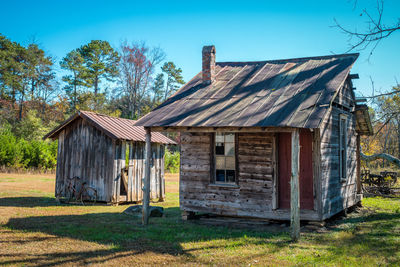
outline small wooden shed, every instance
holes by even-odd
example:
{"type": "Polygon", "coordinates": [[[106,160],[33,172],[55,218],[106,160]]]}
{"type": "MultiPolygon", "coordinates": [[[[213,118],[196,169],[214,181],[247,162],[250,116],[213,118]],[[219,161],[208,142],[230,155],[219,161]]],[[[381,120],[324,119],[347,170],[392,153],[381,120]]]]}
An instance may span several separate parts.
{"type": "MultiPolygon", "coordinates": [[[[69,178],[79,177],[79,183],[86,182],[88,186],[95,188],[97,192],[97,201],[101,201],[113,203],[128,202],[137,202],[142,200],[142,180],[144,175],[145,131],[143,127],[134,125],[135,121],[127,119],[113,117],[86,111],[79,111],[50,132],[44,138],[58,139],[58,146],[55,197],[66,197],[69,178]]],[[[156,133],[151,140],[151,172],[150,195],[151,199],[162,201],[165,197],[164,164],[164,157],[165,145],[176,143],[160,133],[156,133]]]]}
{"type": "Polygon", "coordinates": [[[348,54],[253,62],[215,62],[215,46],[205,46],[202,55],[202,71],[162,104],[137,122],[151,132],[164,131],[175,131],[181,133],[180,207],[185,217],[196,212],[206,212],[222,215],[287,220],[299,212],[302,220],[324,220],[356,204],[361,200],[360,169],[360,136],[373,134],[367,107],[358,105],[355,99],[352,80],[359,77],[349,73],[359,54],[348,54]]]}

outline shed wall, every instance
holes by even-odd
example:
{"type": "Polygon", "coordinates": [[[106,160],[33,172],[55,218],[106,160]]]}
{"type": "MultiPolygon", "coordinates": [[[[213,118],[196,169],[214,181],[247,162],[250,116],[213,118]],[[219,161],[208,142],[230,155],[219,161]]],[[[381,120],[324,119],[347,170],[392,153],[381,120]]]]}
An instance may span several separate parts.
{"type": "Polygon", "coordinates": [[[98,195],[97,200],[110,202],[112,193],[112,178],[114,153],[112,140],[107,136],[93,127],[83,120],[79,119],[72,123],[59,134],[58,153],[57,162],[55,195],[59,197],[64,197],[68,194],[66,191],[69,183],[68,179],[77,176],[80,178],[80,183],[75,187],[80,188],[81,183],[86,182],[88,186],[95,188],[98,195]]]}
{"type": "Polygon", "coordinates": [[[356,170],[357,166],[357,134],[355,129],[356,125],[356,119],[353,113],[349,112],[354,105],[354,96],[349,83],[346,83],[333,102],[341,106],[333,106],[330,112],[328,113],[321,126],[321,183],[322,215],[323,219],[328,218],[351,206],[355,205],[361,198],[357,195],[357,174],[356,170]],[[347,114],[347,142],[346,146],[347,150],[347,171],[346,175],[347,179],[341,182],[340,173],[339,150],[340,143],[339,138],[339,124],[340,114],[347,114]]]}
{"type": "MultiPolygon", "coordinates": [[[[145,154],[145,142],[131,142],[117,141],[115,146],[116,152],[114,161],[113,180],[113,202],[119,202],[122,198],[120,193],[122,168],[126,167],[128,172],[124,173],[128,180],[127,183],[128,187],[125,201],[132,202],[138,202],[142,200],[143,194],[142,190],[143,186],[145,154]],[[127,150],[129,154],[128,159],[129,159],[127,164],[126,162],[125,154],[127,150]]],[[[165,146],[157,143],[152,143],[151,148],[152,159],[151,163],[150,180],[150,200],[164,200],[165,196],[164,160],[164,156],[165,146]]]]}
{"type": "MultiPolygon", "coordinates": [[[[102,201],[115,203],[120,202],[121,172],[122,168],[127,167],[128,188],[126,197],[122,201],[137,202],[142,200],[142,179],[144,176],[144,156],[145,142],[127,142],[119,140],[114,141],[106,135],[82,119],[78,119],[60,131],[58,138],[58,146],[55,197],[67,197],[68,179],[76,176],[80,178],[79,183],[76,187],[78,190],[83,182],[97,190],[97,200],[102,201]],[[129,161],[126,165],[126,151],[128,149],[129,161]]],[[[152,142],[151,182],[150,195],[151,200],[163,200],[165,196],[164,163],[164,145],[152,142]]]]}

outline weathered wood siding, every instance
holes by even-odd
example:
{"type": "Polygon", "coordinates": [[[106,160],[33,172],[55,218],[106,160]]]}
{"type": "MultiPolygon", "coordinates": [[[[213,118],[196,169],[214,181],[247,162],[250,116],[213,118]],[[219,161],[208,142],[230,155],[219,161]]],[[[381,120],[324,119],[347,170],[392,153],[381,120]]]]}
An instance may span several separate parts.
{"type": "MultiPolygon", "coordinates": [[[[115,203],[120,202],[121,172],[123,167],[128,167],[128,188],[125,200],[131,202],[137,202],[142,200],[142,180],[144,173],[144,142],[127,142],[119,140],[113,140],[80,118],[62,130],[58,137],[58,146],[55,197],[63,197],[67,196],[66,188],[69,182],[68,179],[77,176],[81,179],[76,188],[80,188],[81,183],[86,182],[88,186],[95,188],[98,193],[97,200],[102,201],[115,203]],[[129,155],[128,157],[129,161],[126,165],[126,152],[127,148],[129,155]]],[[[151,199],[156,200],[163,200],[165,196],[164,163],[164,145],[152,143],[151,188],[151,199]]]]}
{"type": "MultiPolygon", "coordinates": [[[[143,189],[144,167],[145,142],[126,142],[116,141],[116,155],[120,155],[115,158],[114,163],[113,180],[113,202],[117,202],[121,195],[120,192],[121,172],[121,168],[128,167],[128,185],[126,199],[129,202],[137,202],[142,201],[143,194],[142,187],[143,189]],[[129,163],[126,165],[125,154],[125,150],[129,151],[129,163]]],[[[165,196],[164,161],[164,154],[165,146],[160,144],[152,143],[151,147],[152,153],[150,180],[150,199],[155,200],[163,200],[165,196]]]]}
{"type": "Polygon", "coordinates": [[[112,140],[107,136],[82,120],[77,120],[61,132],[58,139],[59,143],[58,148],[57,168],[56,173],[56,188],[55,193],[56,197],[62,197],[66,196],[66,191],[69,182],[68,178],[78,176],[80,183],[76,186],[79,190],[81,182],[86,182],[88,186],[96,188],[98,195],[98,200],[110,202],[112,194],[112,182],[111,178],[113,170],[113,163],[114,153],[112,140]]]}
{"type": "Polygon", "coordinates": [[[356,171],[357,167],[357,134],[355,129],[356,123],[355,116],[350,111],[354,104],[354,96],[351,90],[349,83],[346,83],[333,102],[339,105],[334,105],[325,118],[321,126],[321,188],[320,188],[322,203],[322,219],[328,218],[344,209],[352,206],[358,202],[356,181],[357,175],[356,171]],[[339,124],[340,114],[347,114],[347,142],[346,146],[347,150],[347,171],[346,175],[347,179],[341,182],[340,173],[339,150],[340,143],[339,138],[339,124]]]}
{"type": "MultiPolygon", "coordinates": [[[[202,212],[207,212],[216,214],[233,216],[254,217],[270,219],[290,219],[290,214],[289,210],[283,210],[275,209],[276,194],[275,167],[275,153],[274,149],[275,139],[275,135],[271,133],[238,133],[238,147],[237,151],[238,165],[238,186],[232,186],[228,185],[224,186],[216,185],[211,183],[211,173],[210,168],[212,165],[210,153],[212,153],[211,140],[213,134],[207,133],[186,133],[181,133],[181,158],[180,181],[180,206],[183,211],[202,212]]],[[[301,219],[317,219],[317,212],[305,210],[301,212],[301,219]]]]}

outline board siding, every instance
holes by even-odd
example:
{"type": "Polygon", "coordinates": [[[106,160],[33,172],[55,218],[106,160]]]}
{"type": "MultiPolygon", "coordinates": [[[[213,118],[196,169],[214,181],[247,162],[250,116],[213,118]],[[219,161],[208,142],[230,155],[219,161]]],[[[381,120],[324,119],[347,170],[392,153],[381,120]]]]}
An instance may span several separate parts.
{"type": "MultiPolygon", "coordinates": [[[[76,187],[80,188],[81,183],[86,182],[88,186],[95,188],[97,191],[97,200],[107,202],[119,202],[119,192],[120,186],[121,168],[125,166],[125,143],[118,140],[113,140],[103,133],[81,119],[78,119],[59,133],[58,140],[57,162],[55,192],[55,197],[67,197],[68,178],[76,176],[80,178],[79,183],[76,187]]],[[[128,201],[141,201],[142,197],[141,186],[141,182],[144,166],[143,162],[144,142],[129,142],[129,150],[132,154],[129,157],[129,166],[134,165],[129,168],[128,184],[130,187],[128,191],[128,201]]],[[[152,195],[153,200],[163,200],[165,197],[164,166],[164,145],[152,143],[152,151],[154,148],[154,170],[152,173],[152,195]]]]}
{"type": "Polygon", "coordinates": [[[340,91],[333,102],[346,108],[345,109],[333,106],[322,123],[320,130],[321,138],[321,190],[322,212],[322,218],[326,219],[356,204],[358,200],[357,197],[357,146],[356,119],[353,113],[346,110],[354,106],[354,98],[349,83],[346,83],[340,91]],[[346,114],[348,124],[347,133],[347,142],[346,146],[347,150],[346,180],[341,181],[339,174],[340,163],[339,162],[339,122],[340,114],[346,114]]]}

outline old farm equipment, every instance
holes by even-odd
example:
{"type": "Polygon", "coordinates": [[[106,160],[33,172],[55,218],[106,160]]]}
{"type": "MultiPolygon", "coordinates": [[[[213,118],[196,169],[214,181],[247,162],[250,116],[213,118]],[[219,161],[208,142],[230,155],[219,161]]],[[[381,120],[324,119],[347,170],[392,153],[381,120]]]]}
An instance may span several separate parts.
{"type": "Polygon", "coordinates": [[[391,189],[396,185],[397,181],[398,174],[397,172],[385,171],[381,172],[378,174],[374,174],[369,171],[371,170],[362,170],[361,175],[362,183],[364,191],[369,193],[376,194],[389,194],[391,193],[391,189]]]}

